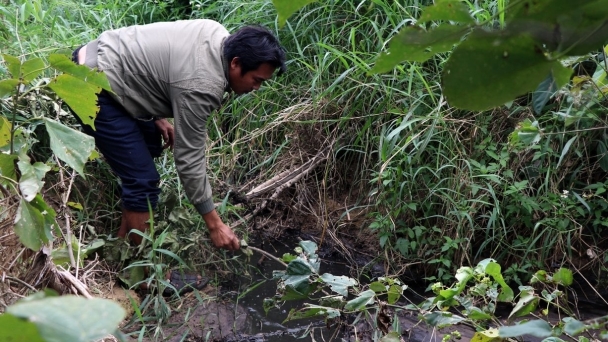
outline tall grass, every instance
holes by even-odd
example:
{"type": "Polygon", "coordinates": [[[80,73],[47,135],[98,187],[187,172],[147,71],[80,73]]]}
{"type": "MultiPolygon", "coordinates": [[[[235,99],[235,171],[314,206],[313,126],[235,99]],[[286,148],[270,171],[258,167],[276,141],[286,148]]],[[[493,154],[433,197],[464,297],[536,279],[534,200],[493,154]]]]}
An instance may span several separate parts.
{"type": "MultiPolygon", "coordinates": [[[[504,264],[510,279],[525,278],[531,269],[573,262],[579,267],[603,270],[606,258],[602,230],[606,225],[607,199],[596,190],[607,184],[598,146],[606,141],[598,127],[606,126],[601,112],[606,102],[597,101],[589,110],[568,90],[542,116],[532,112],[527,97],[490,112],[476,113],[453,110],[441,95],[440,73],[448,54],[435,57],[424,63],[403,63],[387,74],[367,75],[377,55],[400,29],[415,22],[422,8],[432,1],[353,0],[314,2],[293,15],[283,28],[279,28],[271,1],[193,0],[190,13],[172,1],[151,2],[147,1],[12,1],[1,9],[3,51],[20,55],[40,54],[59,48],[72,48],[97,36],[103,30],[135,24],[183,18],[213,18],[232,30],[253,22],[267,26],[280,37],[288,56],[288,74],[267,83],[260,92],[231,99],[209,123],[209,168],[219,201],[225,198],[227,190],[236,190],[259,179],[268,179],[288,167],[283,161],[301,162],[316,152],[328,137],[341,137],[331,159],[309,182],[315,185],[317,194],[305,193],[314,204],[322,207],[327,199],[351,194],[353,198],[343,211],[366,207],[368,221],[359,230],[376,234],[379,247],[385,249],[395,272],[401,272],[403,264],[419,263],[421,272],[432,278],[447,279],[455,268],[491,256],[504,264]],[[537,120],[548,130],[541,143],[531,148],[510,144],[507,138],[521,119],[537,120]],[[564,117],[581,116],[574,126],[564,127],[564,117]]],[[[481,22],[496,18],[496,25],[503,25],[507,0],[468,1],[472,14],[481,22]]],[[[169,154],[159,162],[165,188],[175,189],[179,200],[186,204],[169,154]]],[[[335,224],[336,234],[350,226],[335,224]]]]}

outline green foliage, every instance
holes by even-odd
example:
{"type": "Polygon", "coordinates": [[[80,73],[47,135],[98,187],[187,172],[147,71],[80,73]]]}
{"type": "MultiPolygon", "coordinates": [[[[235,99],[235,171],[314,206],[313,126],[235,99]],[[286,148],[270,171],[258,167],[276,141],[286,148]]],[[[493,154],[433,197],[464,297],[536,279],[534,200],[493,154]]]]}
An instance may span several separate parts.
{"type": "Polygon", "coordinates": [[[565,84],[572,72],[557,62],[561,57],[582,55],[600,48],[608,41],[608,36],[603,29],[608,15],[603,0],[587,1],[581,5],[561,0],[545,0],[541,1],[517,1],[506,13],[506,25],[498,30],[489,30],[485,22],[477,24],[470,18],[463,3],[459,1],[442,1],[425,9],[418,22],[422,24],[431,21],[450,21],[467,24],[461,26],[442,24],[426,32],[420,26],[404,28],[391,43],[389,53],[381,54],[372,72],[386,71],[402,60],[423,61],[438,53],[449,51],[454,45],[459,44],[451,54],[443,71],[444,93],[452,106],[472,110],[485,110],[505,103],[536,88],[547,76],[553,74],[558,88],[565,84]],[[423,56],[412,51],[416,48],[426,51],[423,56]],[[458,42],[465,36],[463,43],[458,42]]]}
{"type": "Polygon", "coordinates": [[[118,325],[125,316],[125,311],[120,305],[109,300],[96,298],[87,299],[74,296],[64,296],[60,297],[50,296],[41,296],[40,292],[8,307],[5,314],[0,315],[0,339],[9,341],[84,342],[90,342],[98,340],[112,333],[124,341],[122,335],[117,329],[118,325]]]}
{"type": "Polygon", "coordinates": [[[278,18],[279,26],[285,25],[287,18],[297,11],[301,8],[317,0],[293,0],[289,1],[285,0],[273,0],[273,3],[276,8],[278,14],[278,18]]]}
{"type": "MultiPolygon", "coordinates": [[[[381,277],[369,284],[359,284],[355,281],[348,282],[349,293],[345,294],[331,282],[319,282],[318,276],[313,272],[306,277],[309,284],[315,284],[315,292],[310,292],[303,298],[327,305],[307,304],[300,310],[292,309],[285,321],[314,317],[324,317],[328,323],[340,318],[345,319],[351,314],[356,314],[359,321],[362,312],[367,317],[373,317],[386,308],[387,303],[396,310],[411,310],[418,313],[419,320],[434,328],[453,327],[457,330],[459,324],[465,323],[478,329],[472,341],[503,341],[507,338],[529,335],[540,337],[561,336],[564,332],[573,336],[577,336],[594,327],[599,327],[608,316],[593,320],[582,322],[574,318],[562,303],[567,303],[566,294],[560,288],[569,286],[572,281],[572,271],[562,268],[551,274],[542,270],[537,272],[530,286],[520,286],[517,298],[512,290],[504,281],[500,265],[490,258],[482,261],[475,267],[461,267],[455,275],[456,282],[448,287],[439,282],[429,286],[435,295],[416,305],[403,305],[404,291],[409,288],[393,278],[381,277]],[[497,302],[513,303],[513,308],[506,323],[498,318],[496,311],[497,302]],[[548,309],[551,306],[570,315],[555,323],[549,323],[548,309]],[[529,318],[531,313],[540,319],[512,322],[517,317],[529,318]],[[311,296],[322,288],[325,296],[320,298],[311,296]],[[538,315],[541,304],[546,304],[546,308],[538,315]]],[[[278,284],[276,298],[265,300],[266,311],[280,305],[285,292],[284,276],[286,272],[275,271],[277,275],[283,275],[278,284]]],[[[399,331],[385,332],[374,336],[382,337],[381,341],[400,337],[399,331]]],[[[325,274],[319,280],[344,278],[325,274]]],[[[381,330],[376,322],[370,322],[374,330],[381,330]]],[[[443,340],[449,339],[451,335],[446,335],[443,340]]],[[[306,253],[301,258],[311,256],[306,253]]],[[[459,334],[453,334],[457,339],[459,334]]]]}

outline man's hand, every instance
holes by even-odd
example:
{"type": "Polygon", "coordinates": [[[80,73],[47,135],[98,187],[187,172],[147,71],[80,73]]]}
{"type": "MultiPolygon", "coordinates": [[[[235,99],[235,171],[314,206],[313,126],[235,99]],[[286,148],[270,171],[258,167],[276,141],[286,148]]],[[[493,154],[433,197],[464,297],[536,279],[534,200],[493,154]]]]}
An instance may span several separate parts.
{"type": "Polygon", "coordinates": [[[215,247],[219,248],[223,248],[229,250],[238,250],[240,246],[239,240],[230,227],[223,223],[215,210],[212,211],[202,216],[204,220],[210,233],[211,239],[215,247]]]}
{"type": "Polygon", "coordinates": [[[160,132],[162,136],[164,143],[163,149],[166,149],[168,146],[171,150],[172,149],[174,144],[174,128],[171,123],[169,123],[166,119],[162,118],[155,121],[154,121],[157,128],[160,132]]]}

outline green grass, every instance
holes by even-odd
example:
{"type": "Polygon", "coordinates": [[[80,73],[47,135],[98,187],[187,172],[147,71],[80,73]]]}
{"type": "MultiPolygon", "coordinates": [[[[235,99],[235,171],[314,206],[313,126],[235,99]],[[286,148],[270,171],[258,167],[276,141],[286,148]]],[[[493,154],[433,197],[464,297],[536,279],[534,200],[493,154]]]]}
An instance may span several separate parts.
{"type": "MultiPolygon", "coordinates": [[[[608,204],[601,190],[608,188],[600,144],[607,142],[600,128],[606,127],[605,102],[590,87],[579,93],[566,89],[545,113],[534,114],[525,96],[508,106],[482,113],[453,110],[441,95],[440,72],[449,54],[437,56],[424,63],[403,63],[387,74],[368,75],[377,55],[400,29],[415,22],[421,8],[431,1],[328,1],[313,3],[294,14],[283,28],[277,27],[276,14],[270,1],[193,1],[191,17],[216,19],[232,31],[249,22],[265,25],[279,36],[287,51],[289,71],[282,77],[268,82],[261,91],[231,100],[209,121],[209,170],[218,202],[245,184],[257,185],[289,167],[286,161],[301,163],[319,150],[326,138],[341,137],[326,165],[298,185],[312,190],[307,193],[320,207],[328,196],[338,198],[347,193],[357,197],[344,211],[365,207],[369,218],[359,229],[367,234],[377,234],[379,249],[385,249],[393,272],[403,271],[402,265],[419,261],[417,272],[446,281],[456,268],[492,256],[506,268],[505,275],[516,282],[526,278],[532,269],[570,262],[599,274],[605,270],[606,258],[603,232],[608,204]],[[534,147],[509,144],[508,137],[521,120],[538,120],[545,130],[542,142],[534,147]],[[567,127],[563,118],[580,116],[580,120],[567,127]],[[595,259],[586,260],[586,250],[598,251],[595,259]],[[564,150],[572,136],[577,139],[564,150]],[[562,198],[563,190],[571,192],[562,198]]],[[[184,9],[167,0],[157,5],[147,1],[38,1],[11,1],[0,9],[2,51],[22,56],[42,55],[56,49],[71,48],[90,40],[103,31],[128,25],[183,18],[184,9]],[[27,3],[33,6],[25,17],[17,10],[27,3]]],[[[165,203],[191,209],[185,198],[169,153],[159,161],[165,203]]],[[[501,12],[509,6],[507,1],[468,2],[477,20],[504,22],[501,12]]],[[[226,256],[210,253],[191,257],[201,266],[208,257],[211,263],[221,264],[226,256]]],[[[236,220],[243,213],[228,204],[222,209],[225,220],[236,220]]],[[[178,228],[180,232],[204,230],[201,220],[193,216],[191,226],[178,228]]],[[[237,233],[245,237],[250,231],[240,226],[237,233]]],[[[92,179],[109,178],[106,170],[92,179]]],[[[105,198],[112,208],[115,193],[105,198]]],[[[162,218],[168,220],[171,210],[165,210],[162,218]]],[[[198,244],[202,241],[197,237],[187,244],[198,244]]],[[[340,233],[342,225],[330,227],[340,233]]]]}

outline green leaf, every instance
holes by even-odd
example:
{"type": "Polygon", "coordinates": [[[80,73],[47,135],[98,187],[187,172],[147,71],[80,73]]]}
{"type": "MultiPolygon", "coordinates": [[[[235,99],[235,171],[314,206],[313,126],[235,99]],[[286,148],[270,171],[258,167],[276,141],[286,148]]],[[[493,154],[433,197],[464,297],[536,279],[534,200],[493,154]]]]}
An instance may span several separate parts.
{"type": "Polygon", "coordinates": [[[488,32],[478,27],[462,44],[455,48],[443,71],[443,83],[444,93],[451,105],[458,108],[478,111],[485,110],[501,105],[514,99],[518,96],[534,90],[552,69],[561,67],[560,62],[548,60],[542,51],[528,35],[518,35],[506,36],[496,32],[488,32]]]}
{"type": "Polygon", "coordinates": [[[565,145],[562,151],[558,162],[555,168],[558,169],[565,156],[568,152],[573,142],[576,140],[577,136],[573,136],[572,138],[568,140],[568,141],[565,145]]]}
{"type": "Polygon", "coordinates": [[[20,76],[24,83],[29,83],[39,76],[42,71],[46,68],[44,61],[40,58],[34,58],[25,61],[21,67],[21,74],[20,76]]]}
{"type": "Polygon", "coordinates": [[[68,56],[61,54],[50,54],[49,59],[50,65],[54,68],[87,83],[103,89],[109,92],[112,92],[110,84],[105,74],[96,70],[91,69],[85,65],[79,65],[74,63],[68,56]]]}
{"type": "Polygon", "coordinates": [[[0,116],[0,147],[6,146],[6,145],[10,144],[11,138],[11,132],[12,126],[8,119],[2,116],[0,116]]]}
{"type": "Polygon", "coordinates": [[[315,0],[273,0],[273,3],[278,13],[278,17],[279,27],[283,27],[289,17],[294,13],[308,4],[317,1],[315,0]]]}
{"type": "Polygon", "coordinates": [[[95,147],[94,138],[81,132],[48,118],[44,118],[46,128],[50,138],[50,144],[51,148],[57,157],[66,163],[75,170],[82,176],[85,177],[83,170],[84,166],[95,147]]]}
{"type": "Polygon", "coordinates": [[[498,297],[498,301],[504,302],[508,302],[512,301],[514,297],[514,292],[505,282],[501,273],[501,268],[499,264],[495,262],[491,262],[486,265],[485,272],[493,277],[494,280],[501,286],[502,290],[498,297]]]}
{"type": "Polygon", "coordinates": [[[126,311],[118,304],[110,300],[95,298],[89,299],[73,296],[62,296],[60,297],[46,298],[39,300],[27,302],[20,302],[7,308],[7,312],[15,316],[27,319],[35,324],[41,334],[47,342],[86,342],[98,340],[115,331],[118,325],[123,319],[126,311]]]}
{"type": "Polygon", "coordinates": [[[465,318],[460,316],[455,315],[449,312],[445,312],[441,311],[442,312],[433,312],[427,313],[422,316],[426,323],[432,326],[440,329],[447,326],[451,326],[459,323],[465,320],[465,318]]]}
{"type": "Polygon", "coordinates": [[[0,98],[2,98],[8,95],[14,94],[16,92],[17,88],[17,87],[20,83],[20,81],[16,79],[6,79],[0,81],[0,98]]]}
{"type": "Polygon", "coordinates": [[[534,320],[513,326],[503,327],[499,327],[499,336],[504,338],[509,337],[517,337],[525,335],[531,335],[537,337],[547,337],[551,336],[552,332],[552,328],[546,321],[542,320],[534,320]]]}
{"type": "Polygon", "coordinates": [[[548,101],[553,95],[557,91],[557,87],[552,73],[551,73],[543,80],[532,94],[532,100],[533,108],[536,114],[540,114],[542,110],[548,101]]]}
{"type": "Polygon", "coordinates": [[[21,61],[17,58],[13,56],[6,54],[2,54],[4,61],[7,65],[7,69],[14,79],[18,79],[21,75],[21,61]]]}
{"type": "Polygon", "coordinates": [[[553,281],[561,285],[568,286],[570,286],[573,282],[573,274],[571,270],[564,268],[559,268],[553,275],[553,281]]]}
{"type": "Polygon", "coordinates": [[[44,184],[43,180],[47,172],[51,170],[49,166],[41,162],[37,162],[33,164],[30,164],[30,158],[24,154],[20,154],[20,160],[17,164],[21,173],[21,176],[19,180],[19,187],[22,195],[28,202],[34,199],[35,197],[42,188],[44,184]]]}
{"type": "Polygon", "coordinates": [[[0,175],[3,175],[2,176],[16,181],[17,180],[17,176],[14,163],[18,156],[14,155],[10,155],[2,153],[0,153],[0,175]]]}
{"type": "Polygon", "coordinates": [[[325,273],[320,277],[324,282],[330,286],[331,290],[339,294],[344,296],[348,296],[348,287],[356,285],[357,281],[351,278],[344,276],[335,276],[331,274],[325,273]]]}
{"type": "Polygon", "coordinates": [[[18,318],[10,314],[2,314],[0,317],[0,341],[23,342],[44,342],[40,335],[36,326],[32,323],[20,318],[18,318]]]}
{"type": "Polygon", "coordinates": [[[365,308],[365,306],[374,302],[375,291],[371,290],[367,290],[362,292],[355,298],[347,302],[344,309],[348,311],[359,311],[365,308]]]}
{"type": "Polygon", "coordinates": [[[471,16],[469,12],[468,7],[464,2],[457,0],[446,0],[442,1],[437,1],[434,5],[424,8],[422,13],[417,23],[422,23],[430,21],[436,21],[443,20],[471,24],[475,23],[475,21],[471,16]]]}
{"type": "Polygon", "coordinates": [[[608,148],[604,142],[605,141],[598,141],[598,148],[599,164],[603,171],[608,172],[608,148]]]}
{"type": "Polygon", "coordinates": [[[526,119],[517,126],[515,130],[509,136],[509,140],[511,144],[515,144],[520,142],[527,145],[535,144],[539,142],[541,138],[541,132],[538,126],[538,122],[536,121],[532,122],[528,119],[526,119]]]}
{"type": "Polygon", "coordinates": [[[289,313],[287,318],[283,322],[291,321],[299,319],[302,319],[314,317],[323,317],[327,319],[335,318],[340,316],[340,311],[336,309],[330,307],[326,307],[308,304],[307,303],[305,308],[298,310],[292,309],[289,313]]]}
{"type": "Polygon", "coordinates": [[[44,221],[43,233],[48,241],[53,241],[54,239],[53,232],[58,235],[61,233],[58,225],[56,221],[56,217],[57,215],[54,209],[47,204],[43,199],[41,194],[37,194],[37,196],[29,203],[40,212],[43,217],[44,221]]]}
{"type": "Polygon", "coordinates": [[[94,129],[94,120],[99,110],[97,103],[97,94],[101,91],[101,87],[86,82],[67,74],[63,74],[58,76],[50,82],[48,86],[62,99],[65,101],[74,112],[81,119],[83,123],[90,126],[94,129]]]}
{"type": "Polygon", "coordinates": [[[401,296],[403,292],[403,287],[395,284],[391,285],[388,291],[388,303],[391,304],[395,304],[401,296]]]}
{"type": "Polygon", "coordinates": [[[287,275],[304,275],[308,276],[308,275],[312,274],[312,270],[310,264],[306,261],[300,258],[299,258],[290,262],[287,267],[286,272],[287,275]]]}
{"type": "Polygon", "coordinates": [[[579,56],[600,48],[608,41],[608,8],[603,0],[579,2],[567,0],[527,0],[518,2],[508,11],[507,22],[507,30],[515,32],[527,32],[537,41],[551,51],[571,56],[579,56]]]}
{"type": "Polygon", "coordinates": [[[398,342],[402,341],[401,336],[398,332],[394,332],[394,331],[389,333],[380,339],[379,342],[398,342]]]}
{"type": "Polygon", "coordinates": [[[302,248],[305,254],[311,256],[315,254],[318,248],[317,244],[315,242],[311,241],[301,241],[299,244],[302,248]]]}
{"type": "Polygon", "coordinates": [[[386,287],[382,282],[377,281],[373,282],[368,287],[376,293],[383,293],[387,291],[386,288],[386,287]]]}
{"type": "Polygon", "coordinates": [[[388,52],[380,54],[374,66],[369,73],[380,73],[390,71],[394,66],[403,61],[411,61],[424,62],[434,55],[438,53],[450,51],[455,44],[459,43],[461,39],[470,29],[447,24],[442,24],[428,31],[416,26],[408,26],[401,30],[395,37],[390,40],[388,52]]]}
{"type": "Polygon", "coordinates": [[[475,320],[489,320],[493,318],[492,315],[489,314],[483,311],[477,307],[472,306],[467,310],[466,314],[468,318],[475,320]]]}
{"type": "Polygon", "coordinates": [[[584,323],[577,320],[571,317],[566,317],[562,319],[565,323],[564,328],[564,332],[565,332],[570,335],[575,336],[579,335],[581,333],[587,329],[587,327],[584,323]]]}
{"type": "Polygon", "coordinates": [[[521,291],[519,296],[519,300],[510,314],[508,318],[515,317],[519,317],[527,315],[536,309],[540,299],[534,295],[534,289],[531,287],[520,287],[521,291]]]}
{"type": "Polygon", "coordinates": [[[35,251],[40,250],[42,243],[46,243],[48,240],[44,231],[45,223],[45,219],[38,209],[22,198],[16,214],[14,229],[16,234],[19,238],[21,243],[27,247],[35,251]]]}
{"type": "Polygon", "coordinates": [[[494,328],[492,328],[487,330],[483,331],[476,332],[471,340],[471,342],[501,342],[504,340],[503,339],[499,337],[498,329],[494,328]]]}

